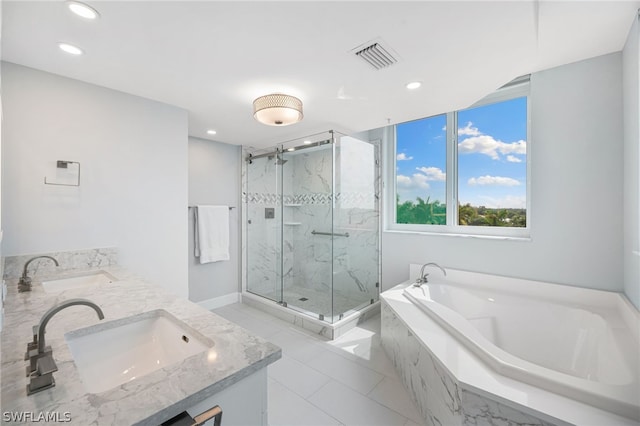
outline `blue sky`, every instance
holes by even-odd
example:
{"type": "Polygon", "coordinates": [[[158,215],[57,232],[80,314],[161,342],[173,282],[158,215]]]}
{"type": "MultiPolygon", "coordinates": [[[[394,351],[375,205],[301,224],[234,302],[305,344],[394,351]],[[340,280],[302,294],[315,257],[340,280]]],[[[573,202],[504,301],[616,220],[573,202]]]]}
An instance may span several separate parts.
{"type": "MultiPolygon", "coordinates": [[[[506,101],[465,110],[458,112],[458,186],[459,199],[462,204],[470,203],[475,206],[514,208],[526,208],[526,116],[526,97],[506,101]]],[[[445,202],[446,126],[446,116],[442,115],[397,125],[397,191],[401,202],[409,200],[414,201],[418,197],[445,202]]]]}

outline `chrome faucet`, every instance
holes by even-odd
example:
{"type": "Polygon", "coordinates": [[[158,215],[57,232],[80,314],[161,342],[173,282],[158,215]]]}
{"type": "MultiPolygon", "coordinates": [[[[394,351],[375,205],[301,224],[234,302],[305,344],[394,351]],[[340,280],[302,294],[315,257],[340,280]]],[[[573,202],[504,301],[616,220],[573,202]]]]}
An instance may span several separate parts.
{"type": "Polygon", "coordinates": [[[28,269],[29,264],[36,259],[45,258],[53,260],[56,266],[60,266],[58,262],[54,257],[50,256],[43,255],[41,256],[37,256],[32,258],[26,262],[23,269],[23,273],[20,279],[18,284],[18,288],[19,292],[26,292],[31,291],[31,283],[32,279],[27,275],[28,269]]]}
{"type": "Polygon", "coordinates": [[[30,379],[30,383],[27,387],[27,394],[29,395],[55,386],[55,381],[53,377],[53,373],[58,370],[52,355],[52,348],[45,345],[45,333],[47,324],[55,314],[68,307],[76,305],[85,305],[93,308],[96,312],[100,320],[104,319],[104,313],[98,305],[86,299],[77,298],[67,300],[49,309],[42,317],[38,325],[33,326],[33,341],[28,343],[25,356],[25,360],[29,360],[30,364],[27,368],[27,375],[30,379]]]}
{"type": "Polygon", "coordinates": [[[430,266],[434,266],[440,269],[444,275],[445,276],[447,275],[445,269],[440,266],[437,263],[431,262],[427,263],[425,263],[421,268],[420,275],[416,280],[413,286],[418,287],[428,282],[428,273],[424,273],[425,267],[430,266]]]}

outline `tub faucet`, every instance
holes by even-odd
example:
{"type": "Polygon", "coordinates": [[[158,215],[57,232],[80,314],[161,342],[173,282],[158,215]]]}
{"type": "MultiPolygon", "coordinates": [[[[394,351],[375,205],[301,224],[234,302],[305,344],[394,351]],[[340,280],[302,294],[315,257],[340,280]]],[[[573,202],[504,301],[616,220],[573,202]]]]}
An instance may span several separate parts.
{"type": "Polygon", "coordinates": [[[30,379],[30,383],[27,387],[27,394],[29,395],[55,386],[55,381],[52,374],[58,370],[53,357],[51,347],[45,346],[45,332],[47,324],[55,314],[68,307],[76,305],[85,305],[93,308],[96,312],[100,320],[104,319],[104,314],[100,307],[96,304],[86,299],[77,298],[67,300],[51,308],[44,314],[39,323],[33,327],[33,341],[28,343],[25,356],[25,360],[29,360],[30,364],[27,368],[27,375],[30,379]]]}
{"type": "Polygon", "coordinates": [[[434,266],[440,269],[444,275],[445,276],[447,275],[445,269],[440,266],[436,263],[432,262],[431,262],[424,264],[421,268],[420,275],[416,280],[413,286],[418,287],[428,282],[428,273],[424,273],[425,267],[430,266],[434,266]]]}
{"type": "Polygon", "coordinates": [[[27,275],[28,271],[28,267],[32,261],[37,259],[44,258],[50,259],[54,262],[56,266],[60,266],[58,262],[54,257],[50,256],[42,255],[44,256],[37,256],[32,258],[26,262],[23,269],[23,273],[20,279],[18,284],[18,288],[19,292],[26,292],[31,291],[31,283],[32,279],[27,275]]]}

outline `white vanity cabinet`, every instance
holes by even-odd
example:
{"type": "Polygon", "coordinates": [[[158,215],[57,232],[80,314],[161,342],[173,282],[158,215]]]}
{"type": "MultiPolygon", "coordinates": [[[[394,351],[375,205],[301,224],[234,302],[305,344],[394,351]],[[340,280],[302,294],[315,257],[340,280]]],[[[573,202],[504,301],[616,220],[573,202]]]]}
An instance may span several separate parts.
{"type": "MultiPolygon", "coordinates": [[[[248,425],[263,426],[267,426],[267,368],[263,368],[243,379],[186,410],[188,414],[194,417],[203,412],[217,405],[222,409],[222,426],[244,426],[248,425]]],[[[204,424],[208,426],[213,426],[213,419],[204,424]]]]}

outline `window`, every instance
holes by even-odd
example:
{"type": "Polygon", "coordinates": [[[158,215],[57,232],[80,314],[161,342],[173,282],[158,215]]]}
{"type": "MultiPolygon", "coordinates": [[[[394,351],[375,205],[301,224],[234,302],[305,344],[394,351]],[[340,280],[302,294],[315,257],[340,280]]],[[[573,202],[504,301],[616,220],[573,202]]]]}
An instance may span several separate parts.
{"type": "Polygon", "coordinates": [[[498,91],[470,108],[395,125],[394,180],[392,199],[396,204],[389,212],[394,219],[389,228],[394,230],[422,231],[427,232],[521,237],[528,236],[529,227],[528,170],[528,136],[529,128],[528,81],[498,91]]]}
{"type": "Polygon", "coordinates": [[[406,123],[396,126],[396,155],[397,173],[396,177],[397,223],[412,224],[427,224],[442,225],[446,224],[446,175],[444,171],[446,167],[446,115],[433,117],[406,123]]]}

